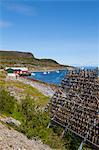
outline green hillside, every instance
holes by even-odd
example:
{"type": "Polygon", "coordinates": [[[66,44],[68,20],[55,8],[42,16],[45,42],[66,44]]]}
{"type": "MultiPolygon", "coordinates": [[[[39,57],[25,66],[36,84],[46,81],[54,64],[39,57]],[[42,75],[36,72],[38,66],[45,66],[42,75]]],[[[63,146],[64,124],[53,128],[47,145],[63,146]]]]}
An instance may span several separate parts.
{"type": "Polygon", "coordinates": [[[6,66],[10,66],[27,67],[30,69],[35,70],[35,69],[37,70],[41,70],[39,69],[43,70],[50,69],[50,70],[52,69],[56,69],[60,68],[60,69],[64,67],[68,67],[66,66],[61,65],[54,60],[50,59],[39,59],[35,58],[33,54],[31,53],[26,52],[10,51],[6,51],[0,50],[0,68],[5,68],[6,66]]]}

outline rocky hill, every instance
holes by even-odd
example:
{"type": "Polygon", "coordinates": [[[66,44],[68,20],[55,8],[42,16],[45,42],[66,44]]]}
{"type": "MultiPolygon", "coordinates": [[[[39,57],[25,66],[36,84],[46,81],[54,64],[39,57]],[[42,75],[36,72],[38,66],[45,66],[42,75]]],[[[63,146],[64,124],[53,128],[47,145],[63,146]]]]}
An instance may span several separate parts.
{"type": "Polygon", "coordinates": [[[35,58],[33,54],[28,52],[22,52],[14,51],[10,51],[0,50],[0,68],[5,68],[7,66],[14,66],[23,67],[23,66],[27,67],[31,70],[47,70],[60,69],[65,68],[70,66],[61,65],[57,62],[55,60],[49,59],[39,59],[35,58]]]}

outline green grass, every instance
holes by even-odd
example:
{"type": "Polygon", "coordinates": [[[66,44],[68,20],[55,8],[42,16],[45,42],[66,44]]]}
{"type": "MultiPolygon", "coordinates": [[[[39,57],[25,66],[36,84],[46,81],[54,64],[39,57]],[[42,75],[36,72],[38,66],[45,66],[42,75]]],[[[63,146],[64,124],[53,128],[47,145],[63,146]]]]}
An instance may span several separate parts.
{"type": "Polygon", "coordinates": [[[44,95],[35,88],[31,86],[18,81],[12,81],[8,80],[6,83],[5,80],[2,78],[1,77],[0,83],[0,87],[5,87],[3,88],[7,89],[11,87],[12,88],[13,86],[13,89],[16,88],[19,90],[17,91],[18,90],[14,91],[18,94],[27,96],[27,95],[35,100],[37,106],[39,107],[43,107],[48,103],[49,99],[50,98],[44,95]]]}

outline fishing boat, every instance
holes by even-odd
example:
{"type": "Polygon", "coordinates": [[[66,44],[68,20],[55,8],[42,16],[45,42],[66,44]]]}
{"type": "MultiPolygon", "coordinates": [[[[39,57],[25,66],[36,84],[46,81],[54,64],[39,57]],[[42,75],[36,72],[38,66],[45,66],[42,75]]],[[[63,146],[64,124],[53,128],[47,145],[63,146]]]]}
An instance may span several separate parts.
{"type": "Polygon", "coordinates": [[[47,72],[43,72],[43,74],[47,74],[47,72]]]}
{"type": "Polygon", "coordinates": [[[55,72],[59,73],[59,69],[58,71],[55,72]]]}

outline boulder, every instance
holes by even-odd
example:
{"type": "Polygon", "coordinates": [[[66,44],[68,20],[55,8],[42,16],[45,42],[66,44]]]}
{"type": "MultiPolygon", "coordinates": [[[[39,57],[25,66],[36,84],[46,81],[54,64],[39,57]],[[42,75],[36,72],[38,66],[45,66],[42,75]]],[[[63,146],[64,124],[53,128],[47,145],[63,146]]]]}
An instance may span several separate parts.
{"type": "Polygon", "coordinates": [[[18,127],[21,125],[20,121],[17,120],[11,117],[7,117],[6,120],[7,125],[8,124],[12,124],[18,127]]]}

